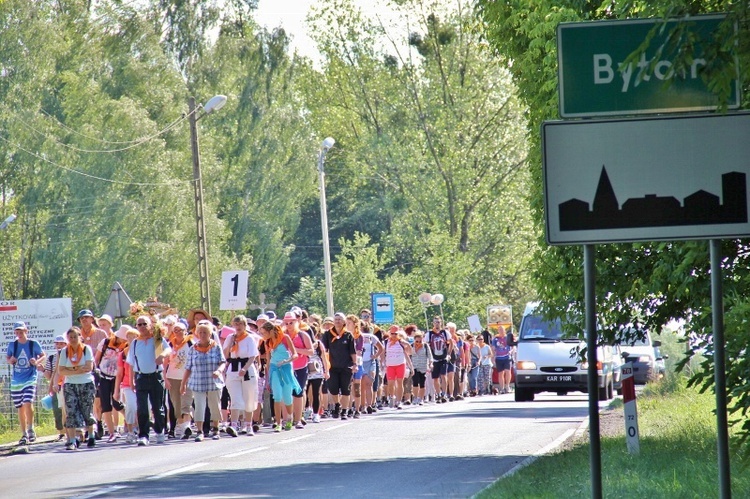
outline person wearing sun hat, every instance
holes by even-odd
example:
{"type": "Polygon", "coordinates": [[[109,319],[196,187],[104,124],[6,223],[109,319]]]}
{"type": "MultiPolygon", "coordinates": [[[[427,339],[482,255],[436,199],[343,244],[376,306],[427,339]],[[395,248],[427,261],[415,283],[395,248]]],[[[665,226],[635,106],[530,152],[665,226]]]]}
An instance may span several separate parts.
{"type": "Polygon", "coordinates": [[[211,321],[212,317],[206,310],[199,308],[193,308],[188,311],[187,318],[188,326],[188,330],[190,334],[194,333],[196,325],[202,320],[207,320],[211,321]]]}
{"type": "Polygon", "coordinates": [[[139,334],[137,330],[128,325],[122,325],[115,334],[119,339],[127,341],[127,345],[118,358],[117,373],[115,383],[115,388],[113,399],[121,402],[124,407],[124,417],[125,443],[135,443],[137,440],[137,434],[134,430],[137,422],[137,399],[134,388],[131,384],[131,367],[126,361],[130,346],[132,342],[139,334]]]}

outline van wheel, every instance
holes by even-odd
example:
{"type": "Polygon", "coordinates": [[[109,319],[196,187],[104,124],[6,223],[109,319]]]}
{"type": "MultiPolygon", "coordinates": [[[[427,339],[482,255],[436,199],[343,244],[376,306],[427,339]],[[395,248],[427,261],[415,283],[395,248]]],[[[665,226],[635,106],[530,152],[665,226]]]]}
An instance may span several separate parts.
{"type": "Polygon", "coordinates": [[[529,389],[520,388],[516,388],[514,395],[516,402],[520,402],[533,401],[534,399],[534,394],[533,390],[529,389]]]}

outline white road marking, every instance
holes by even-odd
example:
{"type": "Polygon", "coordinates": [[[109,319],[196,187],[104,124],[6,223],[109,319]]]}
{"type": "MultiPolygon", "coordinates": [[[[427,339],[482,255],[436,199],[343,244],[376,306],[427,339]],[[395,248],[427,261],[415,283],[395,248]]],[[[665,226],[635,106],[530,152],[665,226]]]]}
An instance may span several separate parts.
{"type": "Polygon", "coordinates": [[[308,438],[314,435],[315,434],[311,433],[297,437],[292,438],[277,442],[278,446],[279,445],[295,442],[303,439],[308,438]]]}
{"type": "Polygon", "coordinates": [[[322,429],[322,430],[319,431],[329,431],[344,427],[353,424],[351,423],[345,423],[338,425],[322,429]]]}
{"type": "Polygon", "coordinates": [[[76,496],[72,499],[87,499],[95,497],[102,495],[122,489],[128,487],[125,485],[115,485],[111,486],[108,486],[90,493],[82,495],[76,496]]]}
{"type": "Polygon", "coordinates": [[[254,448],[238,452],[227,454],[219,457],[224,458],[231,458],[264,450],[268,449],[268,447],[257,447],[255,448],[254,448]]]}
{"type": "Polygon", "coordinates": [[[189,471],[201,467],[205,466],[209,463],[195,463],[195,464],[176,469],[172,470],[156,475],[151,476],[146,478],[148,480],[153,480],[162,478],[189,471]]]}

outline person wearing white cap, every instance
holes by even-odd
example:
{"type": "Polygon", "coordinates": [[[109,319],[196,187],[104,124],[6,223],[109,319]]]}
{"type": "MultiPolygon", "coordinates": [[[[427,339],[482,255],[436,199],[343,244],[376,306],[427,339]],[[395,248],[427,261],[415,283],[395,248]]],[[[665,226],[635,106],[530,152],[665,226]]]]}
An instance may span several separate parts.
{"type": "Polygon", "coordinates": [[[15,407],[17,408],[22,435],[19,444],[24,445],[35,440],[36,436],[33,426],[33,402],[36,394],[37,374],[37,363],[44,363],[45,355],[39,343],[27,337],[28,327],[24,322],[17,322],[13,325],[16,341],[9,342],[7,352],[7,363],[13,367],[10,388],[11,398],[15,407]]]}
{"type": "Polygon", "coordinates": [[[67,341],[64,335],[57,335],[54,340],[55,352],[47,357],[43,373],[46,379],[50,381],[49,388],[49,393],[52,397],[52,408],[55,421],[55,426],[59,433],[58,441],[65,439],[64,424],[64,403],[62,400],[63,395],[61,390],[62,384],[61,379],[55,375],[57,367],[57,362],[60,350],[67,346],[67,341]]]}

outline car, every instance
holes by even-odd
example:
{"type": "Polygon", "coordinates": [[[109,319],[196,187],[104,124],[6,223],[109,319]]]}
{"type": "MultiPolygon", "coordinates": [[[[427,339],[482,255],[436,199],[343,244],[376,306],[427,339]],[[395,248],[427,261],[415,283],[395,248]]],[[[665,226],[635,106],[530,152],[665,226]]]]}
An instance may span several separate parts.
{"type": "MultiPolygon", "coordinates": [[[[516,354],[515,401],[520,402],[533,401],[536,393],[551,392],[563,395],[573,391],[588,393],[588,362],[580,360],[578,352],[586,346],[586,342],[577,337],[569,338],[563,334],[563,323],[560,319],[548,321],[537,312],[538,303],[529,303],[522,319],[516,346],[516,354]]],[[[615,362],[612,347],[607,344],[597,347],[597,361],[598,391],[599,400],[608,400],[614,397],[615,362]]]]}
{"type": "Polygon", "coordinates": [[[661,355],[659,350],[660,342],[656,341],[652,341],[651,336],[648,330],[638,330],[631,325],[620,328],[618,335],[618,339],[622,353],[623,361],[632,363],[634,380],[635,384],[645,385],[648,382],[657,380],[664,376],[665,370],[664,359],[661,355]]]}

